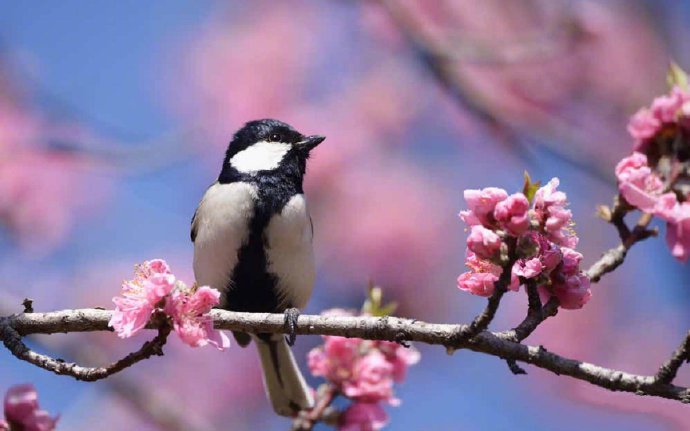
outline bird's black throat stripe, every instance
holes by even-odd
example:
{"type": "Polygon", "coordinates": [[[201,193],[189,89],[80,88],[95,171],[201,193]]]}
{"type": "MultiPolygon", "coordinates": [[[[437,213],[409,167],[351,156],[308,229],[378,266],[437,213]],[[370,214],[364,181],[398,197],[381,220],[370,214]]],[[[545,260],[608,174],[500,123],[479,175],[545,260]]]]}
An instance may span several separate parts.
{"type": "Polygon", "coordinates": [[[253,216],[249,223],[249,236],[247,241],[238,252],[238,262],[234,268],[223,308],[234,311],[253,312],[281,312],[293,305],[289,303],[282,303],[277,290],[278,279],[275,274],[269,273],[266,251],[268,244],[266,229],[272,217],[280,212],[294,195],[303,193],[301,175],[295,170],[288,168],[279,173],[272,172],[263,176],[260,172],[253,175],[245,174],[235,171],[224,171],[219,179],[220,183],[226,183],[239,181],[256,185],[258,189],[258,198],[256,199],[253,216]]]}

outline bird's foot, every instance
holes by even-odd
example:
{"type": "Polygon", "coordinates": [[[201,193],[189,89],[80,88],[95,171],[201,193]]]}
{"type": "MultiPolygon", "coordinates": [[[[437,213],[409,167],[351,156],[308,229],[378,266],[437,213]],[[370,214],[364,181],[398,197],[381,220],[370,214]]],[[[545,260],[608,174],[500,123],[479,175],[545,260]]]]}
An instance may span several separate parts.
{"type": "Polygon", "coordinates": [[[286,340],[289,346],[293,346],[296,339],[296,335],[297,321],[300,314],[300,310],[296,308],[289,308],[284,311],[284,327],[286,331],[286,340]]]}

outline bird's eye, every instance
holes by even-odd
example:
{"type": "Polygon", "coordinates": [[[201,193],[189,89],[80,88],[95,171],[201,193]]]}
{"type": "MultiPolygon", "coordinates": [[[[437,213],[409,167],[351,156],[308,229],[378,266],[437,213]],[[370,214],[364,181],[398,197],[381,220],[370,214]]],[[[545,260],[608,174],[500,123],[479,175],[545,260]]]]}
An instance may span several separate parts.
{"type": "Polygon", "coordinates": [[[272,135],[271,133],[269,140],[272,142],[283,142],[282,136],[278,133],[273,133],[272,135]]]}

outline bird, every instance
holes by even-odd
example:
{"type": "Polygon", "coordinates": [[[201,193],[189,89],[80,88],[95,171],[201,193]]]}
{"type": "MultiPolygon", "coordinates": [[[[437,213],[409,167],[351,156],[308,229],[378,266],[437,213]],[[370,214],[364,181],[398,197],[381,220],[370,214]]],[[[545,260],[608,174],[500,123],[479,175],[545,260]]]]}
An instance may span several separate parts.
{"type": "Polygon", "coordinates": [[[272,119],[249,121],[234,134],[227,148],[220,173],[217,179],[205,192],[192,218],[191,237],[194,247],[193,267],[197,285],[207,285],[221,291],[219,308],[234,311],[284,313],[287,336],[280,334],[252,334],[232,332],[238,344],[244,348],[253,340],[257,346],[262,366],[264,387],[275,412],[282,416],[295,416],[300,410],[312,408],[314,402],[311,388],[307,385],[290,349],[295,340],[295,329],[300,310],[305,307],[311,295],[316,276],[313,247],[313,226],[303,189],[307,161],[311,153],[326,137],[317,135],[305,136],[286,123],[272,119]]]}

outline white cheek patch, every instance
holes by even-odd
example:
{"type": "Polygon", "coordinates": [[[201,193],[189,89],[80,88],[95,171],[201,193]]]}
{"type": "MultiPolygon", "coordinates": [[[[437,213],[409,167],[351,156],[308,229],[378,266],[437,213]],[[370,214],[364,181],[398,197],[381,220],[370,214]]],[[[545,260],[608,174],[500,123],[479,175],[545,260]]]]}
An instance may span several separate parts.
{"type": "Polygon", "coordinates": [[[291,148],[290,144],[275,142],[260,141],[244,150],[239,152],[232,157],[230,161],[231,166],[241,173],[255,173],[259,171],[273,170],[279,167],[280,163],[291,148]]]}

